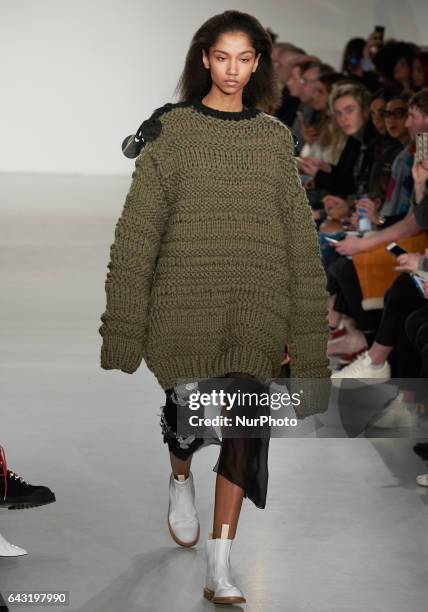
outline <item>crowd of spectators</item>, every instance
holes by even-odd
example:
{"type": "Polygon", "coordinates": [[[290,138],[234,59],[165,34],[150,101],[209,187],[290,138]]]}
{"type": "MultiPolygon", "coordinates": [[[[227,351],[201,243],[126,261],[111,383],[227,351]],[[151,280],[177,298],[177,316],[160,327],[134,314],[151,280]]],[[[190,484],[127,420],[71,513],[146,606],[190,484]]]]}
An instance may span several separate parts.
{"type": "MultiPolygon", "coordinates": [[[[428,153],[423,153],[428,147],[428,51],[408,42],[383,39],[381,32],[376,31],[367,38],[353,38],[345,45],[340,71],[291,43],[274,42],[273,61],[282,96],[280,106],[269,111],[290,128],[297,139],[296,150],[297,162],[319,234],[320,250],[327,277],[328,302],[327,306],[330,335],[327,350],[331,365],[333,384],[348,379],[376,384],[394,378],[400,379],[400,389],[385,417],[377,422],[378,427],[407,426],[424,413],[424,404],[428,404],[425,385],[414,382],[428,379],[428,153]],[[385,248],[396,242],[402,253],[385,248]]],[[[292,358],[292,346],[289,355],[284,354],[284,364],[292,358]]]]}

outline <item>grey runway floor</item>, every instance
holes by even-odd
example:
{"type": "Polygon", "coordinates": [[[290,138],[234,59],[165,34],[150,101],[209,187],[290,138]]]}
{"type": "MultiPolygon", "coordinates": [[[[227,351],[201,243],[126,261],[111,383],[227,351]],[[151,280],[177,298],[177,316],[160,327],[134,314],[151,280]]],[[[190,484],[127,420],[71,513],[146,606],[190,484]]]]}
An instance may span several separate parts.
{"type": "MultiPolygon", "coordinates": [[[[206,448],[195,455],[193,466],[202,537],[195,549],[180,549],[170,538],[166,524],[169,469],[168,455],[160,437],[159,416],[163,393],[152,374],[143,366],[133,375],[99,369],[99,318],[105,306],[104,283],[109,248],[129,183],[127,178],[2,175],[0,179],[2,218],[0,227],[1,305],[1,382],[0,443],[5,445],[9,466],[33,483],[49,485],[57,494],[57,502],[47,507],[18,512],[0,511],[0,531],[8,540],[29,550],[28,557],[0,559],[0,591],[70,591],[70,610],[82,612],[197,611],[212,610],[214,605],[201,598],[205,567],[203,544],[211,523],[217,447],[206,448]]],[[[251,612],[425,612],[428,595],[428,490],[415,485],[415,476],[427,469],[411,450],[411,439],[271,439],[269,462],[270,476],[266,510],[260,510],[245,499],[237,536],[232,549],[232,567],[249,603],[240,607],[251,612]]]]}

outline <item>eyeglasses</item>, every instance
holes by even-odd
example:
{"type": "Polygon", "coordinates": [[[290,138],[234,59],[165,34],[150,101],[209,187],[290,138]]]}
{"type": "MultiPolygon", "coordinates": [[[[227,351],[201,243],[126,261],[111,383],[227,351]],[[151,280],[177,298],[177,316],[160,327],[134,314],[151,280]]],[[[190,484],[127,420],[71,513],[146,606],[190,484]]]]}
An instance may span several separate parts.
{"type": "Polygon", "coordinates": [[[399,118],[403,118],[408,115],[408,109],[404,107],[400,107],[390,111],[384,109],[380,111],[380,116],[384,118],[388,118],[393,117],[399,119],[399,118]]]}

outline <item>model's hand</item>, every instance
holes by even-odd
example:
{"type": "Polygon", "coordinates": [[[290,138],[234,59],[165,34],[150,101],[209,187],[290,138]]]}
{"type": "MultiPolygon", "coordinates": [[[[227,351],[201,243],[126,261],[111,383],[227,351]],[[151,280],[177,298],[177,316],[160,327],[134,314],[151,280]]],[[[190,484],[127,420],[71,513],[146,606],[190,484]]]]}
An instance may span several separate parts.
{"type": "Polygon", "coordinates": [[[350,256],[360,252],[364,251],[364,239],[360,238],[356,236],[348,236],[343,240],[342,240],[337,243],[333,243],[333,246],[340,255],[350,256]]]}
{"type": "Polygon", "coordinates": [[[419,260],[421,256],[420,254],[407,253],[401,255],[397,257],[397,261],[398,265],[394,269],[401,272],[415,272],[418,268],[419,260]]]}

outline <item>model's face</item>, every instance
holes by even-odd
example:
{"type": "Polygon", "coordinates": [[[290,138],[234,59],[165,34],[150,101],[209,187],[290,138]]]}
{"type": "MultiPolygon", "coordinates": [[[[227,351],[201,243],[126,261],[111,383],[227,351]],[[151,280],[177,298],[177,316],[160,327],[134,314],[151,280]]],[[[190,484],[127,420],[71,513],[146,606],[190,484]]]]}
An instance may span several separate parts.
{"type": "Polygon", "coordinates": [[[408,130],[406,126],[407,114],[407,106],[402,100],[391,100],[386,104],[385,120],[385,124],[388,132],[392,137],[402,141],[408,140],[408,130]]]}
{"type": "Polygon", "coordinates": [[[300,93],[302,88],[301,77],[301,72],[300,67],[294,66],[291,71],[290,76],[287,81],[287,86],[290,92],[290,95],[294,97],[300,97],[300,93]]]}
{"type": "Polygon", "coordinates": [[[300,98],[301,102],[307,104],[311,104],[315,94],[315,89],[316,85],[319,81],[319,70],[317,67],[313,67],[304,72],[301,79],[301,83],[302,85],[300,94],[300,98]]]}
{"type": "Polygon", "coordinates": [[[328,103],[328,98],[329,94],[325,86],[321,81],[316,81],[314,88],[314,96],[312,100],[311,105],[315,110],[322,111],[327,109],[328,103]]]}
{"type": "Polygon", "coordinates": [[[425,77],[423,67],[421,63],[418,59],[415,59],[413,63],[412,75],[412,79],[415,86],[419,88],[423,88],[425,85],[425,77]]]}
{"type": "Polygon", "coordinates": [[[208,55],[203,49],[203,63],[206,69],[210,70],[211,78],[213,83],[223,94],[234,94],[242,90],[248,82],[257,68],[261,54],[256,55],[256,52],[249,38],[245,33],[239,32],[228,32],[220,35],[214,44],[210,47],[208,55]]]}
{"type": "Polygon", "coordinates": [[[415,140],[417,133],[422,132],[428,132],[428,115],[423,114],[418,107],[412,105],[409,109],[407,118],[406,122],[406,126],[412,139],[415,140]]]}
{"type": "Polygon", "coordinates": [[[370,116],[373,124],[377,132],[382,135],[382,136],[386,134],[386,129],[385,120],[382,112],[386,106],[386,101],[382,99],[374,99],[370,105],[370,116]]]}
{"type": "Polygon", "coordinates": [[[365,120],[360,104],[352,95],[346,95],[337,99],[334,104],[334,115],[339,126],[346,135],[350,136],[358,132],[363,125],[365,120]]]}

